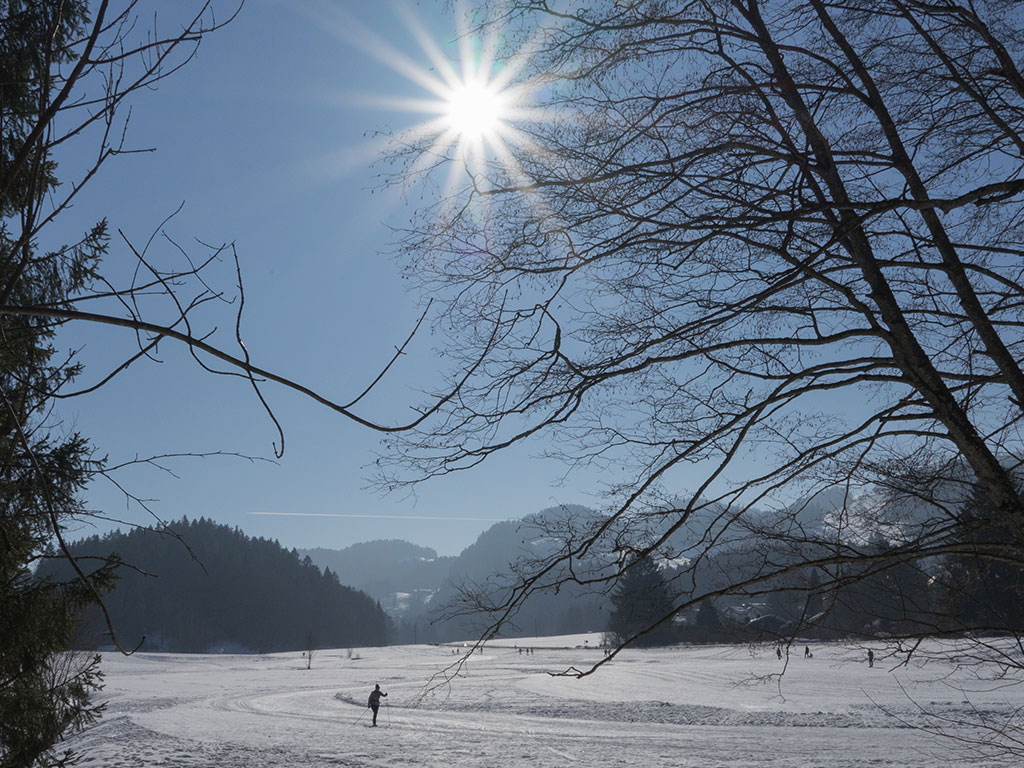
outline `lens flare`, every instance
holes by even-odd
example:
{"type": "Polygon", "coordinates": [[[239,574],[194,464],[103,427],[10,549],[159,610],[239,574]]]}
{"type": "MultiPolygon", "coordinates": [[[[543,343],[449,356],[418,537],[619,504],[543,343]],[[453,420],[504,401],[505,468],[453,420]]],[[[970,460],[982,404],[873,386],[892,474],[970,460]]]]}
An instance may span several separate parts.
{"type": "Polygon", "coordinates": [[[472,141],[487,140],[493,142],[502,131],[509,114],[509,98],[492,83],[480,81],[459,83],[451,92],[445,101],[445,118],[450,129],[459,136],[472,141]]]}
{"type": "Polygon", "coordinates": [[[423,115],[404,128],[390,134],[389,140],[378,145],[383,153],[397,148],[396,154],[411,160],[404,172],[409,179],[420,179],[446,163],[449,170],[445,194],[464,182],[468,171],[474,189],[478,190],[488,183],[488,170],[525,186],[529,183],[517,159],[518,152],[534,158],[542,153],[530,128],[551,121],[554,113],[537,105],[535,95],[542,89],[541,78],[521,77],[531,60],[535,39],[524,40],[515,50],[503,50],[503,33],[499,24],[488,25],[482,34],[472,32],[467,11],[459,0],[455,0],[456,33],[453,40],[443,43],[419,21],[407,6],[398,6],[407,28],[419,44],[420,51],[399,45],[368,28],[338,3],[327,0],[311,0],[301,6],[320,24],[422,89],[418,97],[392,97],[379,93],[366,97],[366,104],[423,115]]]}

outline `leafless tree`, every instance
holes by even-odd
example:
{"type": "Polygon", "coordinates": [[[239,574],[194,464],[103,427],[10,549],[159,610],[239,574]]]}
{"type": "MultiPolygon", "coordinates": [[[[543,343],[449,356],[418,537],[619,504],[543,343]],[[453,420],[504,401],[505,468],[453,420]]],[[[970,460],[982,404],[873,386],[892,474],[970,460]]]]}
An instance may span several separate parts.
{"type": "MultiPolygon", "coordinates": [[[[608,469],[608,515],[582,531],[557,522],[564,545],[551,556],[520,562],[500,589],[472,595],[466,610],[488,609],[495,633],[532,594],[572,581],[606,592],[636,563],[653,556],[688,563],[675,577],[682,598],[659,620],[664,623],[704,599],[775,592],[782,585],[827,600],[845,586],[912,568],[932,579],[959,556],[1024,566],[1024,506],[1013,482],[1022,462],[1024,315],[1024,72],[1024,7],[1008,0],[791,0],[622,0],[563,4],[510,0],[475,31],[502,30],[509,65],[541,101],[507,132],[506,150],[461,166],[459,151],[413,133],[398,139],[396,175],[462,173],[400,238],[409,276],[438,307],[435,322],[459,371],[483,357],[457,399],[397,443],[380,481],[390,488],[473,467],[506,447],[536,439],[571,466],[608,469]],[[992,504],[987,526],[1004,536],[972,536],[965,508],[977,487],[992,504]],[[845,492],[824,522],[809,524],[802,512],[835,488],[845,492]],[[757,554],[751,564],[714,576],[722,552],[757,554]]],[[[919,606],[911,629],[919,635],[963,632],[940,606],[919,606]]]]}

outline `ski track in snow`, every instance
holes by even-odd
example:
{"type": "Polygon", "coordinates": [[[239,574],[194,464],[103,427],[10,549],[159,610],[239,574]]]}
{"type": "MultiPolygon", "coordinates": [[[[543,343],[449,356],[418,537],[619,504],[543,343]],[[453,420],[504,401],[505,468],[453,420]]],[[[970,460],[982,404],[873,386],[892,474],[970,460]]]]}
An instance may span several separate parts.
{"type": "Polygon", "coordinates": [[[363,649],[351,660],[345,651],[318,651],[309,671],[298,653],[249,656],[163,654],[105,655],[107,713],[100,722],[66,744],[84,755],[83,767],[277,768],[287,766],[487,766],[578,766],[590,768],[637,765],[751,768],[755,766],[853,768],[1012,765],[1014,761],[978,756],[950,739],[928,733],[940,716],[954,722],[980,713],[1002,723],[1024,704],[1024,686],[990,686],[971,680],[968,694],[951,674],[954,667],[935,662],[893,670],[881,663],[869,670],[858,652],[848,647],[818,645],[813,659],[792,658],[781,681],[770,676],[784,669],[771,648],[720,646],[627,651],[584,680],[550,675],[573,666],[584,670],[602,657],[595,648],[540,648],[531,656],[510,647],[488,647],[483,656],[473,656],[452,683],[423,696],[429,678],[456,660],[449,647],[411,646],[363,649]],[[391,695],[383,701],[375,730],[365,700],[377,681],[391,695]]]}

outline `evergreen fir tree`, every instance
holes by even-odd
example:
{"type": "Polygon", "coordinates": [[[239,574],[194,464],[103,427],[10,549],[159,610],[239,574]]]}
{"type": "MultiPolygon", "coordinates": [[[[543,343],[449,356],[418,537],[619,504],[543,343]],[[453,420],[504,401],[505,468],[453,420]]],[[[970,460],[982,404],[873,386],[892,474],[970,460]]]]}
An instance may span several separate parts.
{"type": "MultiPolygon", "coordinates": [[[[609,620],[609,630],[619,643],[624,642],[666,616],[672,609],[675,597],[657,566],[648,558],[643,558],[630,566],[611,597],[612,611],[609,620]]],[[[678,637],[670,618],[636,638],[632,643],[640,647],[661,646],[676,642],[678,637]]]]}
{"type": "Polygon", "coordinates": [[[724,638],[725,634],[718,612],[713,602],[709,599],[701,603],[698,607],[695,615],[694,630],[695,639],[701,642],[711,642],[720,641],[724,638]]]}
{"type": "Polygon", "coordinates": [[[996,632],[1019,631],[1024,627],[1024,554],[1012,544],[1013,539],[988,496],[980,489],[976,488],[961,510],[960,520],[969,552],[948,560],[944,587],[947,593],[951,618],[963,627],[971,630],[996,632]]]}
{"type": "MultiPolygon", "coordinates": [[[[78,374],[77,365],[55,359],[55,322],[30,315],[0,314],[0,767],[66,764],[72,759],[70,753],[56,754],[54,748],[61,736],[94,720],[101,708],[89,703],[89,694],[99,686],[98,657],[69,653],[76,611],[110,580],[111,562],[88,574],[74,574],[70,582],[37,579],[33,572],[40,560],[53,555],[50,544],[69,519],[82,511],[77,495],[96,465],[90,461],[91,447],[81,435],[63,430],[51,415],[54,394],[78,374]]],[[[102,222],[77,243],[48,254],[36,251],[34,221],[42,202],[57,184],[55,166],[41,139],[32,139],[39,124],[39,107],[55,84],[51,73],[70,59],[69,48],[81,34],[88,18],[85,0],[57,2],[8,2],[0,6],[0,233],[0,305],[64,307],[92,279],[94,267],[107,246],[106,224],[102,222]]]]}

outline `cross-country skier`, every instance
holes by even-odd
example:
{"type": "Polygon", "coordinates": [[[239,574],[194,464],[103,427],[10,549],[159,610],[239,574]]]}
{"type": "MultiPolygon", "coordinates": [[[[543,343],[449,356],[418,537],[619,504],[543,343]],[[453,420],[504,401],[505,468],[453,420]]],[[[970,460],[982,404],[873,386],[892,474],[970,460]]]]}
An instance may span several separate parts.
{"type": "Polygon", "coordinates": [[[368,706],[372,711],[373,715],[372,724],[373,728],[377,726],[377,718],[381,697],[387,697],[387,693],[380,690],[379,684],[376,684],[374,689],[369,696],[368,702],[368,706]]]}

